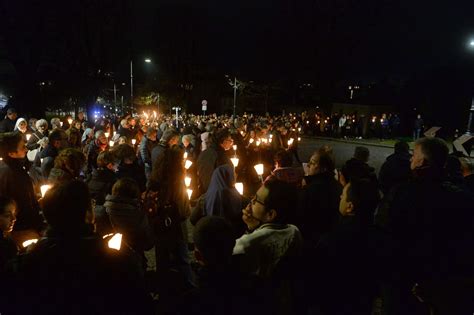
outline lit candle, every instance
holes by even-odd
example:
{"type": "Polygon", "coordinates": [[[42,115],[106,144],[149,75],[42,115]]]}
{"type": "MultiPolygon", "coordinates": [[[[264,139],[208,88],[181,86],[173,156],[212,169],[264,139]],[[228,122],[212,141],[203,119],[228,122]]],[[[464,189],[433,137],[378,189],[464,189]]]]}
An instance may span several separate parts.
{"type": "Polygon", "coordinates": [[[250,137],[249,144],[251,144],[255,141],[253,140],[255,139],[251,138],[250,137]]]}
{"type": "Polygon", "coordinates": [[[60,122],[60,126],[62,127],[63,126],[63,122],[60,122]]]}
{"type": "Polygon", "coordinates": [[[122,235],[123,234],[117,233],[108,241],[108,247],[112,249],[120,250],[121,247],[122,235]]]}
{"type": "Polygon", "coordinates": [[[186,160],[188,156],[188,153],[186,152],[185,151],[183,156],[184,160],[186,160]]]}
{"type": "Polygon", "coordinates": [[[260,140],[257,140],[256,143],[257,148],[260,144],[260,140]]]}
{"type": "Polygon", "coordinates": [[[190,168],[193,163],[191,161],[187,160],[185,162],[185,169],[188,170],[190,168]]]}
{"type": "Polygon", "coordinates": [[[185,177],[184,181],[185,179],[185,186],[188,187],[190,186],[191,182],[191,178],[189,177],[185,177]]]}
{"type": "Polygon", "coordinates": [[[299,133],[301,131],[301,127],[299,127],[298,129],[299,133]]]}
{"type": "Polygon", "coordinates": [[[108,132],[106,132],[104,133],[106,138],[109,138],[110,133],[108,132]]]}
{"type": "Polygon", "coordinates": [[[269,138],[272,139],[273,138],[273,134],[270,134],[269,138]]]}
{"type": "Polygon", "coordinates": [[[23,247],[25,248],[32,244],[34,244],[38,242],[38,239],[29,239],[31,240],[24,241],[22,244],[23,247]]]}
{"type": "Polygon", "coordinates": [[[239,182],[237,182],[236,184],[235,182],[235,187],[237,191],[238,191],[240,195],[243,195],[243,183],[239,182]]]}
{"type": "Polygon", "coordinates": [[[298,142],[302,141],[301,140],[301,137],[298,137],[298,142]]]}
{"type": "Polygon", "coordinates": [[[47,185],[42,185],[40,188],[41,193],[42,197],[44,197],[46,193],[50,188],[51,190],[52,185],[46,184],[47,185]]]}
{"type": "Polygon", "coordinates": [[[272,143],[272,138],[270,138],[269,141],[269,143],[272,143]]]}
{"type": "Polygon", "coordinates": [[[40,159],[41,165],[43,162],[43,158],[40,159]]]}
{"type": "Polygon", "coordinates": [[[116,131],[114,131],[113,133],[114,137],[116,135],[116,131]]]}
{"type": "Polygon", "coordinates": [[[288,146],[291,146],[293,144],[294,140],[295,139],[291,138],[288,140],[288,146]]]}
{"type": "Polygon", "coordinates": [[[109,141],[109,146],[112,147],[114,146],[114,141],[110,140],[112,141],[109,141]]]}
{"type": "Polygon", "coordinates": [[[132,139],[131,141],[133,146],[134,145],[136,144],[136,139],[132,139]]]}
{"type": "Polygon", "coordinates": [[[235,168],[237,167],[239,163],[239,159],[235,157],[236,158],[232,158],[229,160],[231,160],[235,168]]]}
{"type": "Polygon", "coordinates": [[[156,111],[153,111],[154,117],[155,119],[157,116],[157,115],[156,111]]]}
{"type": "Polygon", "coordinates": [[[69,118],[68,121],[69,125],[71,125],[73,121],[73,119],[69,118]]]}
{"type": "Polygon", "coordinates": [[[236,151],[237,149],[237,145],[233,145],[233,150],[236,151]]]}
{"type": "Polygon", "coordinates": [[[191,198],[193,191],[192,189],[187,189],[188,199],[191,200],[191,198]]]}
{"type": "Polygon", "coordinates": [[[29,141],[31,137],[31,134],[26,134],[26,140],[29,141]]]}
{"type": "Polygon", "coordinates": [[[320,121],[318,119],[317,124],[320,124],[320,121]]]}
{"type": "Polygon", "coordinates": [[[261,176],[262,174],[263,176],[264,169],[264,165],[262,164],[258,164],[253,167],[255,168],[257,175],[261,176]]]}

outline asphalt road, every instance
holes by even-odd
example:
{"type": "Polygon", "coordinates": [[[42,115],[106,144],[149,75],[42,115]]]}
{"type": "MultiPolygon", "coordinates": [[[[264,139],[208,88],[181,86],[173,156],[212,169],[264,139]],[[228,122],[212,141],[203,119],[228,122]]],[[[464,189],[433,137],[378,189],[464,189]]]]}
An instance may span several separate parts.
{"type": "Polygon", "coordinates": [[[309,138],[303,138],[299,144],[298,151],[300,158],[302,162],[308,162],[312,153],[322,146],[325,145],[330,145],[333,149],[336,159],[336,167],[341,168],[344,163],[352,157],[356,146],[364,146],[368,148],[370,152],[370,156],[368,164],[376,169],[377,175],[386,157],[393,153],[393,148],[383,147],[373,145],[352,143],[352,142],[333,141],[329,140],[312,138],[308,137],[309,138]]]}

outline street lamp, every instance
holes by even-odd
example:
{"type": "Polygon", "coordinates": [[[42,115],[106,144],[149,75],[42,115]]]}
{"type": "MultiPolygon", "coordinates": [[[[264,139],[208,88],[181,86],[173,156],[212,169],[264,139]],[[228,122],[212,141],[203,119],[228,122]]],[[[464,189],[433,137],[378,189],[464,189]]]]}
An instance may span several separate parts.
{"type": "Polygon", "coordinates": [[[235,76],[233,82],[229,77],[228,75],[225,76],[229,79],[228,84],[232,86],[234,90],[233,107],[233,119],[237,118],[236,117],[236,103],[237,89],[242,85],[241,83],[237,81],[236,77],[235,76]]]}
{"type": "MultiPolygon", "coordinates": [[[[133,112],[133,59],[131,59],[130,62],[130,92],[131,104],[132,114],[133,112]]],[[[152,62],[150,58],[146,58],[144,61],[146,62],[144,63],[150,63],[152,62]]]]}

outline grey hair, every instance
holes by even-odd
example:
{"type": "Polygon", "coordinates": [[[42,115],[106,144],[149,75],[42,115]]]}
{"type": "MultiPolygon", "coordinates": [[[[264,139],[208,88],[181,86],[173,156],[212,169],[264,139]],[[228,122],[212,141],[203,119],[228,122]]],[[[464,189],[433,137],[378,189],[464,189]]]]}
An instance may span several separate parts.
{"type": "Polygon", "coordinates": [[[186,140],[191,143],[193,142],[193,138],[194,138],[192,134],[187,134],[182,136],[182,141],[186,140]]]}
{"type": "Polygon", "coordinates": [[[40,119],[36,121],[35,126],[38,130],[41,127],[45,127],[47,130],[48,126],[48,122],[44,119],[40,119]]]}
{"type": "Polygon", "coordinates": [[[61,122],[59,118],[55,117],[51,119],[50,123],[52,128],[61,127],[60,121],[61,122]]]}

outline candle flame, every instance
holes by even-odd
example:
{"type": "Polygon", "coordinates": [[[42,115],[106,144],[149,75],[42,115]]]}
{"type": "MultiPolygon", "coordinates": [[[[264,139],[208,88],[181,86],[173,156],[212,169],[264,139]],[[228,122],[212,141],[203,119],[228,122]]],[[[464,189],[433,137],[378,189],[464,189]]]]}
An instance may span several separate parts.
{"type": "Polygon", "coordinates": [[[191,178],[189,177],[185,177],[184,181],[185,179],[185,186],[188,187],[190,186],[191,182],[191,178]]]}
{"type": "Polygon", "coordinates": [[[136,139],[132,139],[131,141],[133,146],[134,145],[136,144],[136,139]]]}
{"type": "Polygon", "coordinates": [[[112,147],[114,146],[114,141],[109,141],[109,146],[112,147]]]}
{"type": "Polygon", "coordinates": [[[258,164],[253,167],[255,168],[257,175],[261,176],[262,174],[263,176],[264,169],[264,165],[262,164],[258,164]]]}
{"type": "Polygon", "coordinates": [[[249,141],[249,144],[251,144],[255,141],[254,140],[252,137],[249,141]]]}
{"type": "Polygon", "coordinates": [[[191,161],[187,160],[185,162],[185,169],[188,170],[190,168],[193,163],[191,161]]]}
{"type": "Polygon", "coordinates": [[[108,247],[112,249],[120,250],[121,246],[122,238],[122,234],[118,233],[116,233],[108,242],[108,247]]]}
{"type": "Polygon", "coordinates": [[[184,152],[183,156],[184,160],[186,160],[188,156],[188,153],[186,152],[184,152]]]}
{"type": "Polygon", "coordinates": [[[26,136],[26,140],[29,141],[31,137],[31,134],[27,134],[26,136]]]}
{"type": "Polygon", "coordinates": [[[233,164],[235,168],[237,167],[239,163],[239,159],[237,158],[232,158],[230,159],[233,164]]]}
{"type": "Polygon", "coordinates": [[[187,189],[188,198],[190,201],[193,191],[192,189],[187,189]]]}
{"type": "Polygon", "coordinates": [[[236,151],[237,149],[237,145],[233,145],[233,150],[236,151]]]}
{"type": "Polygon", "coordinates": [[[40,188],[41,193],[42,197],[44,197],[47,191],[52,188],[52,185],[46,184],[47,185],[42,185],[40,188]]]}
{"type": "Polygon", "coordinates": [[[22,244],[23,247],[25,248],[32,244],[34,244],[38,242],[38,239],[29,239],[31,240],[24,241],[22,244]]]}
{"type": "Polygon", "coordinates": [[[106,138],[109,138],[109,134],[110,136],[109,132],[105,132],[104,134],[106,138]]]}
{"type": "Polygon", "coordinates": [[[236,184],[235,182],[235,187],[237,191],[238,191],[240,195],[243,195],[243,183],[241,182],[237,182],[236,184]]]}

